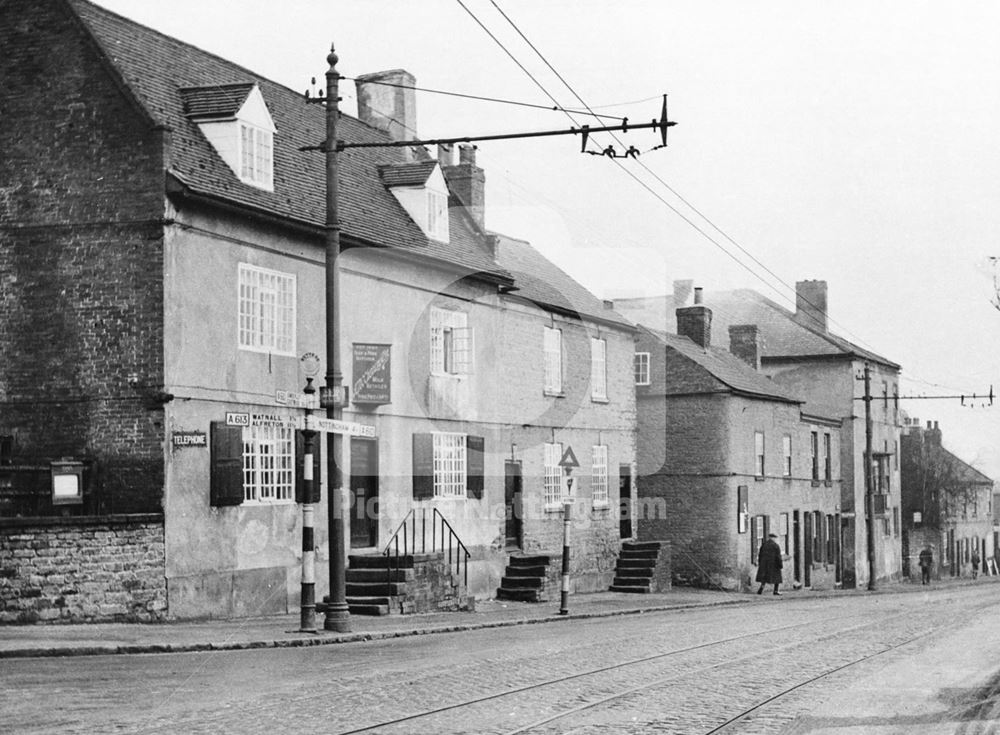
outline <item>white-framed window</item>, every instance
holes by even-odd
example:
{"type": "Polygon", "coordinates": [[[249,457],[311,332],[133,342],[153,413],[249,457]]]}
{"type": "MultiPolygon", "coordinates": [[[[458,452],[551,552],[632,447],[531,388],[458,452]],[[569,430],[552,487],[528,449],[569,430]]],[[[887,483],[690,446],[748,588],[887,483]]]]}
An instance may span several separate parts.
{"type": "Polygon", "coordinates": [[[786,477],[791,477],[792,473],[792,440],[790,435],[783,435],[782,439],[783,455],[783,475],[786,477]]]}
{"type": "Polygon", "coordinates": [[[642,386],[651,385],[650,374],[650,353],[646,352],[637,352],[634,356],[634,366],[635,384],[642,386]]]}
{"type": "Polygon", "coordinates": [[[608,487],[608,447],[604,445],[593,445],[592,450],[592,505],[597,506],[609,506],[608,487]]]}
{"type": "Polygon", "coordinates": [[[261,268],[240,262],[239,267],[238,324],[238,348],[249,350],[295,356],[296,292],[296,275],[261,268]]]}
{"type": "Polygon", "coordinates": [[[245,122],[239,122],[240,166],[240,178],[246,183],[270,190],[273,190],[273,141],[271,132],[245,122]]]}
{"type": "Polygon", "coordinates": [[[591,338],[591,394],[592,400],[607,401],[607,340],[596,338],[591,338]]]}
{"type": "Polygon", "coordinates": [[[562,390],[562,334],[561,329],[544,327],[543,336],[544,366],[544,392],[550,394],[560,394],[562,390]]]}
{"type": "Polygon", "coordinates": [[[559,464],[562,458],[563,449],[561,443],[544,443],[544,500],[547,507],[561,506],[563,491],[563,470],[559,464]]]}
{"type": "Polygon", "coordinates": [[[294,466],[295,452],[294,431],[291,427],[271,425],[256,425],[242,428],[243,448],[243,477],[244,497],[246,502],[292,502],[294,498],[294,466]]]}
{"type": "Polygon", "coordinates": [[[467,435],[463,433],[454,433],[434,432],[433,437],[433,488],[435,497],[465,497],[467,492],[467,435]]]}
{"type": "Polygon", "coordinates": [[[755,461],[755,473],[757,477],[764,477],[765,473],[765,450],[764,433],[759,431],[754,433],[755,461]]]}
{"type": "Polygon", "coordinates": [[[427,207],[428,235],[434,239],[444,242],[448,242],[449,238],[447,196],[443,193],[427,189],[427,207]]]}
{"type": "Polygon", "coordinates": [[[465,375],[473,373],[474,355],[474,331],[468,327],[468,316],[465,312],[434,307],[430,312],[430,367],[433,374],[465,375]]]}

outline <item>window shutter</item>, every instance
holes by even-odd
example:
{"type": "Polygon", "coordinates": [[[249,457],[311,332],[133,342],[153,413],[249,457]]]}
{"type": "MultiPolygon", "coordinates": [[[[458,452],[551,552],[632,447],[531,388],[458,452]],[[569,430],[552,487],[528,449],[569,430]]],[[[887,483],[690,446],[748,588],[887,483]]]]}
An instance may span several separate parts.
{"type": "Polygon", "coordinates": [[[223,422],[211,422],[211,462],[210,485],[210,504],[215,507],[241,505],[244,500],[243,475],[243,451],[242,428],[237,426],[228,426],[223,422]]]}
{"type": "Polygon", "coordinates": [[[412,468],[413,472],[413,500],[419,500],[433,498],[434,491],[433,435],[429,433],[415,433],[412,438],[413,452],[412,468]]]}
{"type": "Polygon", "coordinates": [[[757,519],[755,516],[751,522],[751,565],[757,565],[758,561],[757,557],[758,555],[760,539],[758,537],[758,528],[757,519]]]}
{"type": "Polygon", "coordinates": [[[313,444],[313,478],[312,493],[310,497],[306,498],[306,488],[304,467],[305,455],[305,438],[303,430],[296,430],[295,435],[295,498],[297,503],[319,503],[321,498],[320,490],[321,462],[320,458],[321,454],[319,436],[314,437],[313,444]]]}
{"type": "Polygon", "coordinates": [[[478,500],[483,498],[484,492],[484,437],[468,435],[466,440],[467,444],[467,497],[478,500]]]}

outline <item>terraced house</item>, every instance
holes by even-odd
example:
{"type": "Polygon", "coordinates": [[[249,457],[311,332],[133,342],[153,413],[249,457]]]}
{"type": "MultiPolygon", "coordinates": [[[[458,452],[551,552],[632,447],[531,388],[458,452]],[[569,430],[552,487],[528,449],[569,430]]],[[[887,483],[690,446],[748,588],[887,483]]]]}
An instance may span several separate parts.
{"type": "MultiPolygon", "coordinates": [[[[325,370],[325,182],[324,155],[311,149],[324,139],[325,111],[292,89],[82,0],[12,0],[0,6],[2,128],[0,174],[0,562],[5,570],[3,620],[188,617],[282,612],[297,607],[300,587],[303,481],[308,477],[302,435],[306,379],[325,370]]],[[[511,555],[560,549],[563,499],[571,493],[578,510],[573,573],[577,590],[607,587],[620,545],[619,487],[631,487],[635,471],[634,328],[527,244],[491,232],[485,222],[485,176],[471,147],[454,151],[379,147],[345,150],[340,157],[340,353],[348,392],[345,476],[351,508],[344,553],[361,565],[399,538],[446,527],[456,556],[469,561],[433,594],[409,600],[394,586],[382,604],[397,610],[466,603],[469,597],[493,595],[511,555]],[[571,476],[566,473],[566,456],[579,458],[571,476]]],[[[347,142],[389,142],[416,128],[413,90],[379,86],[385,81],[412,85],[412,77],[398,70],[358,80],[359,116],[341,115],[338,136],[347,142]]],[[[317,513],[317,594],[324,594],[329,561],[326,513],[317,513]]],[[[329,500],[328,458],[324,444],[315,454],[319,509],[329,500]]]]}

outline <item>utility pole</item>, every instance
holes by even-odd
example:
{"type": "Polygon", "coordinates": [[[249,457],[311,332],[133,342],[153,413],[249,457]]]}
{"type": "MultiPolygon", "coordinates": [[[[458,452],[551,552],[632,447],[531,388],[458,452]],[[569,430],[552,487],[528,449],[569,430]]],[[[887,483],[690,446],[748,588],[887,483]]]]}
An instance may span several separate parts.
{"type": "Polygon", "coordinates": [[[876,562],[875,558],[874,505],[872,462],[872,440],[873,426],[871,412],[870,365],[867,361],[864,366],[865,440],[865,503],[867,554],[869,573],[868,590],[873,592],[876,588],[876,562]]]}
{"type": "MultiPolygon", "coordinates": [[[[326,408],[328,418],[338,420],[342,418],[342,408],[346,401],[340,364],[340,283],[339,262],[341,230],[338,211],[338,149],[337,126],[339,114],[339,73],[336,69],[338,58],[331,43],[326,76],[326,138],[324,146],[326,170],[325,269],[326,348],[326,384],[320,391],[321,407],[326,408]]],[[[328,486],[329,592],[324,601],[324,630],[348,632],[350,628],[350,613],[346,600],[345,529],[344,456],[347,442],[341,434],[329,432],[327,436],[328,486]]]]}

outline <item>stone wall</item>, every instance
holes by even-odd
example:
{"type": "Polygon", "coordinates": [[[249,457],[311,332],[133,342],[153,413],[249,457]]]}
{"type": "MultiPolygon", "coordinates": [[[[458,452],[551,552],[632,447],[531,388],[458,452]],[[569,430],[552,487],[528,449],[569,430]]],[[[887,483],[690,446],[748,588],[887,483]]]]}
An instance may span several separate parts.
{"type": "Polygon", "coordinates": [[[0,520],[0,623],[143,621],[157,621],[167,617],[167,597],[164,570],[163,516],[149,515],[111,516],[99,518],[0,520]]]}

